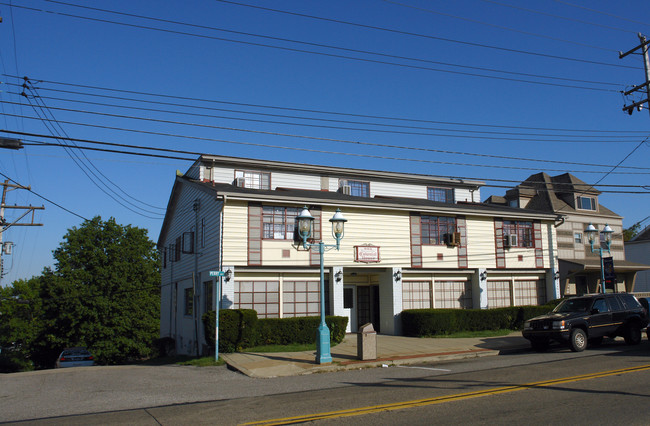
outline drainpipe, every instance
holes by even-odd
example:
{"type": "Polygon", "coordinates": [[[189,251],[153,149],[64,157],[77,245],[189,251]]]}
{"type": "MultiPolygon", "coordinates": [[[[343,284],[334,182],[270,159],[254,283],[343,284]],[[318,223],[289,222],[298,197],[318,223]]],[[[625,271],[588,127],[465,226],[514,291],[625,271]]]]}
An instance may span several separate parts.
{"type": "Polygon", "coordinates": [[[199,277],[198,264],[198,234],[199,220],[198,216],[200,204],[200,200],[197,198],[193,204],[193,209],[195,213],[195,218],[194,247],[194,263],[193,286],[194,300],[193,313],[194,319],[196,356],[199,357],[198,323],[199,303],[199,294],[200,290],[198,281],[199,277]]]}

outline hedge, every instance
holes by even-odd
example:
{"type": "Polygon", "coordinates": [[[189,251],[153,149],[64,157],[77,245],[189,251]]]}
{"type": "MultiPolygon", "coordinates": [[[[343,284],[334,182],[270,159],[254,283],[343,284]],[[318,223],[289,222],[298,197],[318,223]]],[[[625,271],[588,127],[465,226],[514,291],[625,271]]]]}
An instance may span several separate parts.
{"type": "Polygon", "coordinates": [[[464,331],[477,331],[507,329],[517,330],[522,329],[524,321],[533,317],[547,313],[555,307],[555,301],[541,306],[526,306],[485,309],[420,309],[406,310],[401,313],[402,327],[404,336],[427,337],[449,334],[464,331]]]}
{"type": "MultiPolygon", "coordinates": [[[[312,343],[316,342],[318,326],[320,322],[320,317],[303,317],[278,319],[276,318],[258,319],[256,311],[252,310],[230,309],[220,310],[219,325],[219,352],[226,353],[238,351],[255,346],[276,344],[283,345],[298,343],[312,343]]],[[[348,317],[328,316],[325,319],[330,331],[330,339],[333,344],[337,344],[344,340],[348,317]]],[[[206,343],[213,350],[215,345],[215,311],[209,311],[201,317],[204,325],[206,343]]]]}

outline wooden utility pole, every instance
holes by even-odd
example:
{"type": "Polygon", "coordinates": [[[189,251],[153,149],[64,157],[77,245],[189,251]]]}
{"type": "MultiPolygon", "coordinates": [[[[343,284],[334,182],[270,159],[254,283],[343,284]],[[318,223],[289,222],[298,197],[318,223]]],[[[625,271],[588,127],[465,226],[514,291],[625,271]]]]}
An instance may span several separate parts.
{"type": "Polygon", "coordinates": [[[11,206],[6,204],[6,198],[8,190],[19,189],[24,189],[31,190],[32,187],[9,183],[8,179],[2,184],[3,188],[2,197],[0,204],[0,281],[5,274],[2,256],[6,254],[11,254],[13,243],[9,242],[3,242],[3,233],[9,228],[15,226],[43,226],[43,223],[34,223],[34,216],[35,210],[44,210],[44,206],[19,206],[15,205],[11,206]],[[5,209],[27,210],[21,215],[10,223],[5,218],[5,209]],[[31,223],[19,222],[21,220],[30,213],[31,211],[31,223]]]}
{"type": "MultiPolygon", "coordinates": [[[[640,101],[635,102],[630,105],[624,105],[623,110],[627,112],[631,115],[635,108],[640,111],[645,103],[648,103],[650,99],[650,59],[648,53],[648,42],[645,36],[638,32],[638,36],[641,44],[627,52],[619,52],[619,58],[622,58],[637,51],[641,48],[644,59],[645,77],[645,82],[639,85],[632,87],[634,88],[622,93],[626,96],[645,88],[646,98],[640,101]]],[[[650,113],[650,108],[648,108],[648,109],[650,113]]]]}

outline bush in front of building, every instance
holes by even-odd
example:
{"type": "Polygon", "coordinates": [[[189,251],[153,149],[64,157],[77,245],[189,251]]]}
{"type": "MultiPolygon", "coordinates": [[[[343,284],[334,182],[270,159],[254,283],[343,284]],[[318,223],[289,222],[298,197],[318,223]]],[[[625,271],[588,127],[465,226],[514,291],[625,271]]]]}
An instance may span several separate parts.
{"type": "MultiPolygon", "coordinates": [[[[226,309],[220,310],[219,325],[219,353],[229,353],[260,345],[280,345],[312,343],[316,341],[317,328],[320,322],[320,317],[272,318],[258,319],[256,311],[244,309],[226,309]]],[[[330,330],[330,339],[333,344],[339,344],[345,336],[348,318],[336,316],[326,316],[326,322],[330,330]]],[[[209,311],[202,317],[207,345],[213,350],[215,346],[215,325],[216,316],[215,311],[209,311]]]]}
{"type": "MultiPolygon", "coordinates": [[[[257,331],[257,314],[255,310],[243,309],[224,309],[219,311],[219,353],[231,353],[244,348],[254,346],[256,341],[257,331]]],[[[202,319],[204,326],[205,339],[208,346],[214,351],[215,345],[215,338],[216,316],[215,311],[209,311],[203,315],[202,319]]]]}
{"type": "MultiPolygon", "coordinates": [[[[320,317],[297,317],[293,318],[270,318],[258,320],[258,328],[257,345],[271,345],[304,344],[315,343],[317,336],[317,329],[320,322],[320,317]]],[[[336,344],[340,343],[345,336],[345,332],[347,325],[348,317],[332,316],[326,316],[325,320],[327,325],[330,330],[330,339],[331,343],[336,344]]]]}
{"type": "Polygon", "coordinates": [[[551,303],[541,306],[525,306],[488,309],[420,309],[406,310],[401,313],[402,327],[404,336],[421,337],[429,337],[467,331],[480,331],[506,329],[518,330],[522,328],[524,321],[533,317],[547,313],[554,308],[555,304],[551,303]]]}

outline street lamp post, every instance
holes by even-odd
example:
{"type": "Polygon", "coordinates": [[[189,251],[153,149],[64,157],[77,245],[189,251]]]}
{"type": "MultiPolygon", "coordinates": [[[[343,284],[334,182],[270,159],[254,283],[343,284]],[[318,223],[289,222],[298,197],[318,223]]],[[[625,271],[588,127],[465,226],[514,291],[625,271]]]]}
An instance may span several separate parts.
{"type": "Polygon", "coordinates": [[[320,262],[320,324],[318,328],[318,332],[316,362],[320,364],[331,363],[332,359],[330,351],[330,331],[325,321],[325,311],[324,254],[325,250],[340,249],[340,242],[343,237],[344,229],[344,225],[347,220],[343,216],[339,209],[329,221],[332,223],[332,235],[336,241],[336,245],[330,245],[324,244],[322,240],[317,243],[307,241],[312,237],[313,231],[313,224],[314,218],[305,206],[297,218],[299,234],[302,240],[302,247],[307,251],[312,247],[318,247],[320,262]]]}
{"type": "Polygon", "coordinates": [[[607,223],[600,233],[603,234],[606,244],[606,249],[603,249],[600,243],[600,238],[598,241],[598,249],[594,249],[594,242],[599,233],[597,229],[596,229],[591,222],[585,230],[585,233],[590,243],[591,253],[598,251],[600,260],[601,284],[601,292],[605,294],[605,278],[604,269],[603,254],[603,250],[605,250],[611,255],[610,249],[611,245],[611,239],[613,231],[607,223]]]}

